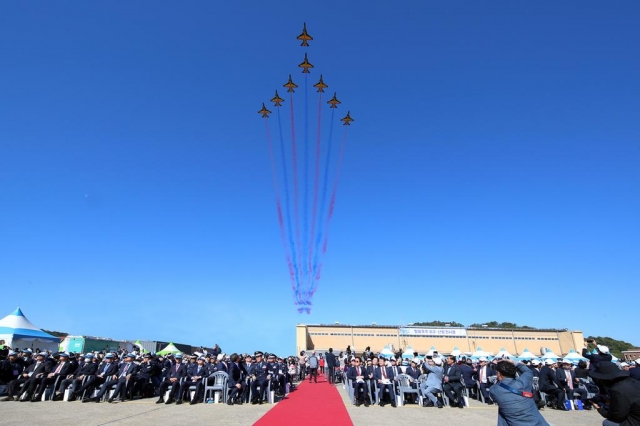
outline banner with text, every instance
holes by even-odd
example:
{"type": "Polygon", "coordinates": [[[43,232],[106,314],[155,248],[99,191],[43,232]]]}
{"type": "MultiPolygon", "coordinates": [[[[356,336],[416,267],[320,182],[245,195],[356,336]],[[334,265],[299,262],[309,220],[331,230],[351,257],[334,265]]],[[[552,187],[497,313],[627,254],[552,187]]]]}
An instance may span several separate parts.
{"type": "Polygon", "coordinates": [[[400,328],[400,334],[410,336],[445,336],[466,337],[466,329],[462,328],[400,328]]]}

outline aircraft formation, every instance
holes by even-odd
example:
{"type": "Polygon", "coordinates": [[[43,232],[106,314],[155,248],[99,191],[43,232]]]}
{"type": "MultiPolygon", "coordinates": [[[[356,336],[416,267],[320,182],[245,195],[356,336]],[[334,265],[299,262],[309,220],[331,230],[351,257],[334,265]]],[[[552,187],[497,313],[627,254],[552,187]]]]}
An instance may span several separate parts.
{"type": "MultiPolygon", "coordinates": [[[[336,120],[335,113],[342,103],[337,97],[337,91],[323,106],[322,97],[328,87],[321,73],[315,85],[308,77],[316,67],[309,61],[309,53],[305,51],[303,60],[298,66],[304,78],[296,84],[291,73],[283,86],[289,98],[281,97],[277,89],[270,101],[277,117],[277,132],[279,144],[273,144],[268,120],[273,113],[264,102],[258,113],[264,119],[281,240],[284,248],[294,299],[298,312],[310,312],[312,298],[320,281],[324,257],[327,249],[329,230],[334,211],[339,179],[345,152],[347,129],[354,120],[348,112],[341,120],[336,120]],[[309,111],[315,108],[314,103],[309,101],[309,91],[316,91],[317,107],[317,127],[312,129],[315,120],[309,120],[309,111]],[[334,123],[345,126],[339,150],[334,147],[334,123]],[[283,122],[289,119],[290,130],[283,131],[283,122]],[[280,112],[288,103],[289,117],[280,112]],[[315,148],[309,140],[316,134],[315,148]],[[322,115],[327,104],[329,114],[322,115]],[[305,123],[301,133],[299,127],[300,123],[305,123]]],[[[300,46],[306,49],[314,39],[308,32],[304,22],[302,33],[295,38],[301,42],[300,46]]]]}

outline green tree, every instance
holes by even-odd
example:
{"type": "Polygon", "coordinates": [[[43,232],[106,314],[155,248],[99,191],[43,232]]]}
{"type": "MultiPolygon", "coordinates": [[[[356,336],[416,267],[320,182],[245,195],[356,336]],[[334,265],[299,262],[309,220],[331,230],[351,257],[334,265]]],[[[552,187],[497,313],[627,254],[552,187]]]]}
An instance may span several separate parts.
{"type": "Polygon", "coordinates": [[[490,321],[491,322],[479,323],[475,323],[470,325],[469,327],[474,328],[484,328],[484,326],[489,328],[512,329],[530,329],[532,330],[536,328],[525,325],[520,326],[515,323],[508,322],[504,322],[490,321]]]}

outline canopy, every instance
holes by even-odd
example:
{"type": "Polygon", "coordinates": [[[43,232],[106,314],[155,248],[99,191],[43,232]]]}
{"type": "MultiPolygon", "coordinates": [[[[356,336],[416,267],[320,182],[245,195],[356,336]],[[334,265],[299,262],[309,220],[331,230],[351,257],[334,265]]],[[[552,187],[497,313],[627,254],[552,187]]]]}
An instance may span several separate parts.
{"type": "Polygon", "coordinates": [[[552,351],[551,350],[547,350],[547,351],[541,358],[546,360],[547,359],[551,359],[555,361],[557,361],[559,357],[552,351]]]}
{"type": "Polygon", "coordinates": [[[576,363],[582,360],[587,360],[584,358],[574,350],[572,349],[563,359],[571,362],[575,364],[576,363]]]}
{"type": "Polygon", "coordinates": [[[503,346],[500,351],[494,356],[497,358],[505,358],[503,357],[511,358],[515,358],[514,356],[507,351],[506,350],[503,346]]]}
{"type": "Polygon", "coordinates": [[[389,356],[393,356],[394,354],[389,348],[386,344],[380,353],[382,355],[389,356]]]}
{"type": "Polygon", "coordinates": [[[456,345],[450,354],[452,356],[459,357],[462,353],[456,345]]]}
{"type": "Polygon", "coordinates": [[[139,352],[142,354],[150,352],[146,350],[142,345],[142,344],[139,339],[133,344],[139,348],[139,352]]]}
{"type": "Polygon", "coordinates": [[[404,359],[410,359],[414,358],[413,351],[414,353],[414,351],[411,346],[408,346],[402,355],[403,360],[404,359]]]}
{"type": "Polygon", "coordinates": [[[490,355],[490,354],[484,351],[483,351],[481,347],[477,347],[476,351],[473,354],[472,352],[471,358],[475,360],[481,357],[489,357],[490,355]]]}
{"type": "Polygon", "coordinates": [[[434,351],[436,351],[436,349],[433,345],[428,352],[427,351],[426,356],[433,356],[434,351]]]}
{"type": "Polygon", "coordinates": [[[539,358],[536,356],[532,353],[526,348],[525,348],[518,358],[518,359],[523,360],[529,360],[539,358]]]}
{"type": "Polygon", "coordinates": [[[160,351],[157,352],[157,355],[161,355],[174,354],[182,353],[171,341],[165,348],[160,351]]]}
{"type": "Polygon", "coordinates": [[[0,340],[5,340],[7,346],[14,348],[26,348],[57,351],[60,343],[60,339],[43,331],[30,322],[24,315],[19,306],[15,311],[0,320],[0,340]]]}

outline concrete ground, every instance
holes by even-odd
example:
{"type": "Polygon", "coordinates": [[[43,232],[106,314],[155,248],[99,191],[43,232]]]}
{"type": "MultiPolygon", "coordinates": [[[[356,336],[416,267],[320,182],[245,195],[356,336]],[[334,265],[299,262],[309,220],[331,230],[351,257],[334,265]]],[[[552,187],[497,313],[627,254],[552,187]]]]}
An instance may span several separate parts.
{"type": "MultiPolygon", "coordinates": [[[[0,402],[0,425],[14,425],[18,424],[39,425],[63,424],[68,426],[101,425],[123,425],[172,424],[176,425],[196,424],[206,421],[212,421],[217,425],[251,425],[271,409],[273,405],[256,405],[228,406],[223,404],[173,405],[155,405],[155,398],[122,403],[40,402],[36,403],[24,402],[0,402]]],[[[354,425],[383,426],[408,424],[431,425],[452,425],[495,426],[497,422],[497,407],[485,405],[472,400],[471,407],[463,409],[445,407],[441,409],[420,407],[414,404],[399,408],[371,406],[367,408],[352,405],[345,390],[338,383],[337,388],[343,398],[345,405],[354,425]]],[[[552,426],[596,426],[602,423],[602,417],[595,411],[582,411],[562,412],[548,409],[541,412],[552,426]]],[[[325,382],[318,386],[331,386],[325,382]]],[[[317,407],[317,402],[309,401],[317,407]]]]}

